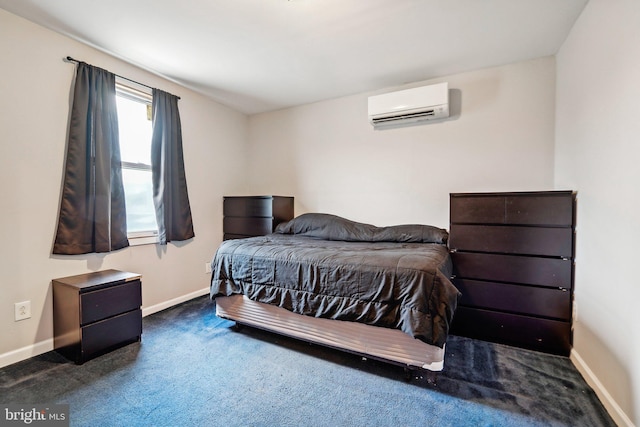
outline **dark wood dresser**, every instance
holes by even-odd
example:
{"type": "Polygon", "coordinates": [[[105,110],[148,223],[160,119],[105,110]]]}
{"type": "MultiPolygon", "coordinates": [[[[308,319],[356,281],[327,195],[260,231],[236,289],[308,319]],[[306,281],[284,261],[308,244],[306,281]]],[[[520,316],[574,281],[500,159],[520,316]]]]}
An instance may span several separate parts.
{"type": "Polygon", "coordinates": [[[569,191],[552,191],[546,192],[488,193],[450,193],[450,236],[449,241],[454,267],[454,283],[463,294],[452,324],[452,333],[465,336],[561,355],[568,355],[572,346],[572,319],[576,193],[569,191]]]}
{"type": "Polygon", "coordinates": [[[223,226],[224,240],[265,235],[272,233],[275,228],[279,223],[291,220],[294,216],[294,198],[281,196],[225,196],[223,202],[223,226]]]}
{"type": "Polygon", "coordinates": [[[56,279],[52,280],[53,288],[54,345],[56,351],[79,364],[121,346],[140,340],[142,332],[141,291],[141,275],[115,270],[106,270],[97,272],[56,279]]]}

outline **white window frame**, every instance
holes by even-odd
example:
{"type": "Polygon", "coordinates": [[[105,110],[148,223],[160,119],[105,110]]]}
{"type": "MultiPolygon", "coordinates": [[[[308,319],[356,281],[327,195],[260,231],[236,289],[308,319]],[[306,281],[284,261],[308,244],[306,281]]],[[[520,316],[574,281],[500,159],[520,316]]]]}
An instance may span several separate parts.
{"type": "MultiPolygon", "coordinates": [[[[153,98],[151,88],[147,87],[117,76],[116,79],[116,96],[127,98],[134,101],[146,104],[150,112],[153,98]]],[[[129,241],[129,245],[133,246],[159,243],[158,229],[154,230],[133,232],[127,232],[127,236],[129,241]]],[[[124,162],[121,163],[123,169],[133,169],[151,171],[151,164],[124,162]]]]}

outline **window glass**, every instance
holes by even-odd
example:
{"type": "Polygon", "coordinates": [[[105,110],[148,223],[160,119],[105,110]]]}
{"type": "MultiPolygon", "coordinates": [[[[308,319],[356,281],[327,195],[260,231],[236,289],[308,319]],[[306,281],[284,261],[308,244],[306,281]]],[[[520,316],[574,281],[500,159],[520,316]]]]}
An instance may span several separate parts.
{"type": "Polygon", "coordinates": [[[151,149],[152,124],[150,112],[151,106],[151,94],[119,83],[116,88],[119,132],[123,182],[125,193],[125,200],[127,215],[127,230],[131,245],[136,243],[130,239],[143,238],[157,236],[157,226],[152,195],[151,149]]]}
{"type": "Polygon", "coordinates": [[[150,166],[151,162],[151,145],[152,125],[151,120],[147,120],[147,104],[142,102],[126,98],[122,96],[117,96],[117,102],[121,156],[121,162],[146,164],[150,166]]]}
{"type": "Polygon", "coordinates": [[[125,186],[125,199],[127,215],[127,230],[129,234],[145,232],[157,232],[157,227],[155,215],[155,210],[152,197],[152,192],[151,171],[123,168],[122,173],[125,186]]]}

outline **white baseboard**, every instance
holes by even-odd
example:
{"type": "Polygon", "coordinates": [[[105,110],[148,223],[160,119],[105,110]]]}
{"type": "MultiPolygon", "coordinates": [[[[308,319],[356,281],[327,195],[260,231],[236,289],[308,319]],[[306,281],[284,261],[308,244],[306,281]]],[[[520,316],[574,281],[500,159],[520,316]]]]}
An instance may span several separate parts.
{"type": "Polygon", "coordinates": [[[209,287],[207,287],[176,298],[167,301],[151,306],[142,308],[142,313],[143,317],[153,314],[171,307],[190,300],[207,294],[209,293],[209,287]]]}
{"type": "MultiPolygon", "coordinates": [[[[16,349],[0,355],[0,368],[10,365],[53,350],[54,348],[54,338],[50,338],[31,345],[16,349]]],[[[210,292],[208,287],[149,307],[143,307],[142,312],[143,317],[153,314],[176,305],[207,294],[210,292]]]]}
{"type": "Polygon", "coordinates": [[[0,355],[0,368],[45,353],[54,349],[54,341],[52,337],[43,341],[8,352],[0,355]]]}
{"type": "Polygon", "coordinates": [[[593,389],[605,408],[618,426],[635,427],[634,423],[624,412],[598,378],[585,362],[576,350],[572,348],[570,355],[570,359],[574,365],[593,389]]]}

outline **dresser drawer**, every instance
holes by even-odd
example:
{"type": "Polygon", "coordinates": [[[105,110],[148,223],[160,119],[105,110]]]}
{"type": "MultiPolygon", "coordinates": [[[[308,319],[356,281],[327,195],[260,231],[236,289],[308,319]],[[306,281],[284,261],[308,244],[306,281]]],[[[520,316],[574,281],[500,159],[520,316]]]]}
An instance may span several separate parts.
{"type": "Polygon", "coordinates": [[[82,328],[81,353],[80,357],[81,361],[85,360],[95,355],[111,350],[111,349],[124,343],[133,342],[139,339],[142,333],[142,314],[140,308],[132,311],[91,324],[82,328]]]}
{"type": "Polygon", "coordinates": [[[527,227],[519,226],[450,224],[450,230],[449,247],[452,249],[483,252],[493,252],[511,254],[538,255],[564,257],[569,258],[573,257],[573,228],[527,227]]]}
{"type": "Polygon", "coordinates": [[[573,226],[573,196],[571,192],[549,192],[544,194],[532,193],[511,194],[507,193],[502,195],[462,194],[451,194],[450,201],[450,223],[485,224],[535,225],[546,226],[573,226]]]}
{"type": "Polygon", "coordinates": [[[503,224],[505,216],[505,196],[457,196],[451,195],[450,200],[450,223],[492,224],[503,224]]]}
{"type": "Polygon", "coordinates": [[[452,333],[458,335],[469,336],[480,339],[508,344],[535,350],[567,356],[570,352],[572,341],[571,326],[569,322],[551,320],[463,307],[458,307],[455,314],[452,325],[452,333]]]}
{"type": "Polygon", "coordinates": [[[272,233],[273,229],[273,220],[271,217],[267,218],[243,217],[224,217],[223,222],[224,232],[227,234],[232,234],[254,236],[264,235],[272,233]]]}
{"type": "Polygon", "coordinates": [[[225,197],[223,201],[223,216],[242,217],[267,217],[271,218],[273,215],[273,201],[271,197],[225,197]]]}
{"type": "Polygon", "coordinates": [[[571,292],[567,290],[490,282],[465,279],[454,279],[453,283],[459,289],[462,295],[458,305],[463,306],[504,311],[529,315],[567,320],[571,320],[571,292]]]}
{"type": "Polygon", "coordinates": [[[516,196],[507,196],[505,206],[505,224],[511,224],[534,225],[571,226],[573,223],[573,197],[571,193],[566,194],[531,196],[526,197],[516,196]]]}
{"type": "Polygon", "coordinates": [[[140,307],[142,302],[141,295],[141,280],[134,280],[122,284],[82,293],[80,295],[80,307],[81,325],[83,325],[100,320],[136,309],[140,307]]]}
{"type": "Polygon", "coordinates": [[[452,254],[454,275],[459,278],[471,279],[535,285],[550,287],[571,289],[573,265],[571,260],[535,257],[528,257],[512,255],[456,252],[452,254]]]}

